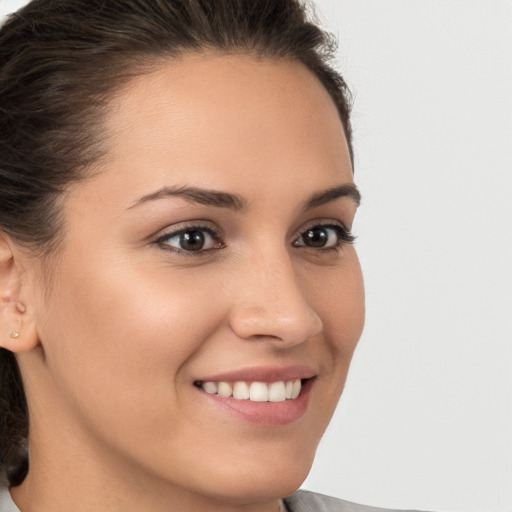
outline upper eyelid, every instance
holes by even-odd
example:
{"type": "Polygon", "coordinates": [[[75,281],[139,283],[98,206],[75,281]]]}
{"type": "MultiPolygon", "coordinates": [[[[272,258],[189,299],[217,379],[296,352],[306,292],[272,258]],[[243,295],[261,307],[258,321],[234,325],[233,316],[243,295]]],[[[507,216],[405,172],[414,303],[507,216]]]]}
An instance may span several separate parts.
{"type": "Polygon", "coordinates": [[[180,234],[189,230],[194,230],[194,229],[207,231],[213,236],[217,238],[223,238],[223,232],[210,221],[200,220],[194,220],[192,221],[185,221],[176,225],[168,226],[160,230],[150,237],[154,240],[157,241],[179,235],[180,234]]]}
{"type": "MultiPolygon", "coordinates": [[[[154,242],[158,243],[166,239],[171,238],[189,230],[197,229],[206,231],[216,239],[224,242],[225,234],[216,224],[210,221],[197,219],[197,220],[186,221],[160,230],[151,237],[154,242]]],[[[318,218],[301,225],[301,227],[294,231],[292,237],[294,242],[308,230],[315,227],[328,226],[337,227],[342,229],[349,235],[351,235],[351,229],[345,225],[342,221],[333,219],[323,218],[318,218]]]]}
{"type": "Polygon", "coordinates": [[[351,233],[351,229],[343,222],[338,220],[332,219],[322,218],[324,219],[317,219],[310,221],[303,225],[297,230],[295,232],[294,236],[300,236],[306,231],[315,227],[337,227],[341,228],[349,234],[351,233]]]}
{"type": "MultiPolygon", "coordinates": [[[[188,229],[192,229],[196,228],[210,230],[221,233],[223,231],[212,221],[200,219],[194,219],[196,220],[184,221],[160,229],[152,236],[158,236],[159,233],[166,234],[178,233],[188,229]]],[[[294,233],[299,233],[312,227],[326,225],[337,225],[347,230],[351,230],[345,223],[339,220],[326,218],[318,218],[302,224],[300,228],[296,229],[294,233]]]]}

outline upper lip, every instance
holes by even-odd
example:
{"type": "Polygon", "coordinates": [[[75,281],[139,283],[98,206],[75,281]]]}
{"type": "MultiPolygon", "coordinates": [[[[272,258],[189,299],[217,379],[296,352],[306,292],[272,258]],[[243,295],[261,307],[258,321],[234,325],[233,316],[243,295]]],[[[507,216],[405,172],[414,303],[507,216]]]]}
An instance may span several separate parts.
{"type": "Polygon", "coordinates": [[[226,372],[206,376],[196,379],[196,381],[207,382],[235,382],[239,381],[252,382],[267,382],[288,381],[298,379],[306,379],[314,377],[317,373],[311,367],[299,365],[282,367],[275,366],[257,367],[252,367],[226,372]]]}

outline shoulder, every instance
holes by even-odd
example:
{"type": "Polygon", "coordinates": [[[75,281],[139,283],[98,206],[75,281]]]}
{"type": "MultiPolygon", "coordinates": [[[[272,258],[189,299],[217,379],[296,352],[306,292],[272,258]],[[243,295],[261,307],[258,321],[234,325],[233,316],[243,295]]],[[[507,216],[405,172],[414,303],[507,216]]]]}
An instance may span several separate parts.
{"type": "Polygon", "coordinates": [[[16,506],[11,499],[9,492],[6,486],[0,481],[0,512],[19,512],[19,510],[16,506]]]}
{"type": "Polygon", "coordinates": [[[285,499],[285,502],[291,512],[416,512],[414,511],[400,511],[393,509],[387,509],[379,508],[357,504],[331,497],[307,491],[300,490],[285,499]]]}

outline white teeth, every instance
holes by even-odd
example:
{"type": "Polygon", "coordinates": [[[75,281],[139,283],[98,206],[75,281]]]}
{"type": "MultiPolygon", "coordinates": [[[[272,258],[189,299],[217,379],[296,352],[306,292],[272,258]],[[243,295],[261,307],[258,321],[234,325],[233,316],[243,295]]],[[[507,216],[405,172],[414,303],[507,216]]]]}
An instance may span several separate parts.
{"type": "Polygon", "coordinates": [[[281,381],[277,382],[271,384],[269,388],[269,402],[281,402],[286,400],[285,382],[281,381]]]}
{"type": "Polygon", "coordinates": [[[300,393],[301,389],[301,381],[298,379],[293,382],[292,393],[292,399],[294,399],[298,397],[300,393]]]}
{"type": "Polygon", "coordinates": [[[250,393],[250,400],[252,401],[263,402],[268,401],[268,385],[264,383],[258,382],[252,382],[249,389],[250,393]]]}
{"type": "Polygon", "coordinates": [[[232,389],[231,385],[225,382],[219,382],[218,385],[218,394],[223,397],[230,397],[232,394],[232,389]]]}
{"type": "Polygon", "coordinates": [[[287,399],[291,399],[292,397],[293,381],[287,381],[285,387],[286,400],[287,399]]]}
{"type": "Polygon", "coordinates": [[[204,382],[202,385],[202,389],[206,392],[210,394],[216,394],[218,390],[218,388],[217,383],[213,382],[204,382]]]}
{"type": "Polygon", "coordinates": [[[207,393],[212,394],[216,394],[225,398],[232,397],[239,400],[249,400],[257,402],[280,402],[297,398],[301,391],[301,379],[296,379],[289,381],[279,381],[271,383],[255,382],[249,383],[242,381],[238,381],[233,383],[223,382],[213,382],[209,381],[200,383],[200,387],[207,393]]]}
{"type": "Polygon", "coordinates": [[[236,382],[233,387],[233,398],[238,399],[248,399],[250,398],[250,394],[249,387],[246,382],[236,382]]]}

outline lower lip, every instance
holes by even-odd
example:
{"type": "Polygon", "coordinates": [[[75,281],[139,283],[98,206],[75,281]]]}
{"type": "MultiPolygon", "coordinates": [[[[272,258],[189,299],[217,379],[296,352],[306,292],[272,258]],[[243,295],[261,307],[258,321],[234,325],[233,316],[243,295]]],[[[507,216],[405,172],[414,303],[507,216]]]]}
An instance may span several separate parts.
{"type": "Polygon", "coordinates": [[[310,392],[315,379],[309,379],[303,382],[300,395],[295,399],[286,400],[281,402],[256,402],[248,400],[241,400],[230,397],[226,398],[218,395],[206,393],[205,391],[198,389],[202,396],[216,407],[227,413],[253,423],[266,426],[280,426],[289,424],[294,422],[301,418],[306,412],[309,402],[310,392]]]}

